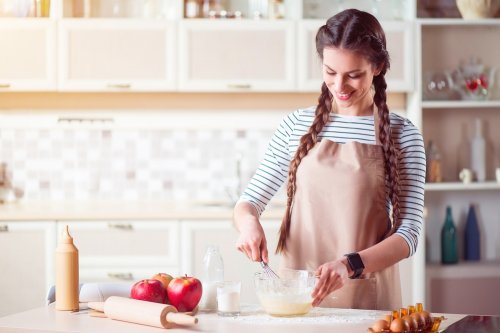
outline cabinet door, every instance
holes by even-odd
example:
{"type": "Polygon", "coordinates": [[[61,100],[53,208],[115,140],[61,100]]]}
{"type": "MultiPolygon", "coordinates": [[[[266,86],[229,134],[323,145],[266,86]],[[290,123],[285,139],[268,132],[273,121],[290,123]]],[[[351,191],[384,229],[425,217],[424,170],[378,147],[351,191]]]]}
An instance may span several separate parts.
{"type": "Polygon", "coordinates": [[[54,266],[56,227],[56,222],[0,222],[0,266],[4,272],[0,276],[0,317],[9,314],[45,305],[46,291],[54,282],[54,266]]]}
{"type": "Polygon", "coordinates": [[[278,20],[273,21],[227,20],[184,20],[180,24],[179,89],[186,91],[289,91],[294,89],[294,26],[292,21],[278,20]]]}
{"type": "MultiPolygon", "coordinates": [[[[259,263],[252,262],[243,254],[237,250],[235,246],[239,233],[233,226],[230,220],[223,221],[183,221],[181,229],[182,239],[181,252],[183,265],[181,273],[192,275],[201,279],[203,276],[203,258],[208,245],[214,244],[218,246],[224,262],[224,272],[225,280],[242,281],[241,302],[248,303],[258,303],[254,288],[254,273],[262,270],[259,263]]],[[[276,270],[279,266],[279,256],[273,255],[277,244],[280,221],[264,221],[263,225],[268,245],[270,266],[276,270]]]]}
{"type": "Polygon", "coordinates": [[[0,91],[47,91],[56,89],[55,56],[55,22],[48,19],[14,19],[0,18],[0,44],[2,49],[0,53],[0,91]]]}
{"type": "MultiPolygon", "coordinates": [[[[411,22],[390,21],[392,22],[382,22],[386,37],[387,48],[391,59],[390,69],[386,75],[389,92],[405,92],[412,91],[414,84],[414,78],[412,38],[413,38],[413,27],[411,22]]],[[[316,33],[320,26],[324,24],[326,20],[304,20],[299,22],[299,33],[297,65],[298,81],[298,89],[302,91],[320,91],[322,81],[321,61],[316,51],[315,40],[316,33]]]]}
{"type": "Polygon", "coordinates": [[[66,91],[156,91],[173,90],[175,86],[174,58],[175,54],[175,25],[170,22],[162,21],[106,19],[66,19],[59,22],[59,89],[66,91]]]}
{"type": "Polygon", "coordinates": [[[146,268],[155,271],[163,267],[166,271],[172,267],[177,268],[178,264],[179,227],[177,221],[116,221],[108,222],[102,221],[96,222],[86,221],[78,222],[58,222],[59,236],[67,223],[70,233],[74,239],[75,244],[79,251],[80,269],[92,268],[101,268],[106,269],[110,272],[127,273],[123,268],[134,269],[146,268]]]}

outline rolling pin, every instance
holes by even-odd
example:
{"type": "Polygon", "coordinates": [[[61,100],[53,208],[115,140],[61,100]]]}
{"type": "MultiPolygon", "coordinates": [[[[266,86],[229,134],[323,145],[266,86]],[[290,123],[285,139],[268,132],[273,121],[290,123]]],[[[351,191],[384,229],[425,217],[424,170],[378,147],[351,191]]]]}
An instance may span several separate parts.
{"type": "Polygon", "coordinates": [[[162,328],[171,328],[177,325],[193,325],[198,322],[198,318],[181,313],[177,313],[177,309],[171,305],[138,300],[134,299],[116,296],[111,296],[104,302],[88,302],[88,308],[103,312],[106,317],[116,320],[151,326],[162,328]]]}

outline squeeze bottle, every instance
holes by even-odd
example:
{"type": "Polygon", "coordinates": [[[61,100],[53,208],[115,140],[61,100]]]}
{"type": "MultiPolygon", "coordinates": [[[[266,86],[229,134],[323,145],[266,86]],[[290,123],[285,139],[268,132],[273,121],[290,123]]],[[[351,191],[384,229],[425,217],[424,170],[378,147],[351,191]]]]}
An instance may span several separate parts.
{"type": "Polygon", "coordinates": [[[66,226],[62,233],[56,249],[56,302],[56,310],[71,311],[79,310],[79,274],[78,251],[74,244],[67,225],[66,226]]]}

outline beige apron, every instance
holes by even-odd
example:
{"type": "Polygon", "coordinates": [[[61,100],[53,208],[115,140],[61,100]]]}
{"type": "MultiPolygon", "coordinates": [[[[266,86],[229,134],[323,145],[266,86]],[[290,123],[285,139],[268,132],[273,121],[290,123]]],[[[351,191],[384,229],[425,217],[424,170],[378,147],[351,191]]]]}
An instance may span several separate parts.
{"type": "MultiPolygon", "coordinates": [[[[391,227],[386,205],[384,158],[383,150],[378,137],[378,116],[374,113],[376,145],[354,142],[339,144],[327,139],[318,142],[303,159],[298,167],[296,179],[296,190],[291,217],[290,234],[287,240],[287,250],[281,261],[281,266],[296,269],[304,269],[315,271],[321,264],[341,258],[344,254],[361,251],[383,240],[387,235],[391,227]]],[[[382,271],[363,275],[360,279],[349,279],[343,287],[327,296],[320,306],[346,308],[391,310],[401,308],[401,291],[398,265],[394,265],[382,271]]]]}

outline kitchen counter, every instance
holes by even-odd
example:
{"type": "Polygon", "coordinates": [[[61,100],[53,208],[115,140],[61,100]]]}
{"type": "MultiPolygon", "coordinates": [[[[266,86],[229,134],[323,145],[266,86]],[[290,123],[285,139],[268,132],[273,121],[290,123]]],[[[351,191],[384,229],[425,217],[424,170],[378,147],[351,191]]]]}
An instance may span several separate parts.
{"type": "MultiPolygon", "coordinates": [[[[199,320],[198,324],[189,328],[178,328],[170,329],[169,332],[214,332],[263,333],[267,332],[278,333],[283,332],[290,333],[301,332],[329,333],[333,332],[366,333],[368,328],[378,319],[385,315],[387,311],[315,308],[305,316],[288,318],[272,317],[266,314],[257,305],[243,305],[240,317],[220,317],[213,313],[199,313],[197,316],[199,320]]],[[[163,332],[164,329],[117,321],[106,318],[91,317],[86,310],[79,312],[67,312],[55,311],[53,305],[42,307],[0,318],[0,333],[45,333],[49,332],[114,333],[146,333],[163,332]]],[[[465,315],[445,314],[446,320],[441,324],[442,329],[461,319],[465,315]]]]}
{"type": "MultiPolygon", "coordinates": [[[[113,201],[109,200],[91,201],[36,201],[22,200],[16,203],[0,204],[0,221],[26,221],[31,220],[39,221],[44,220],[48,221],[81,220],[109,220],[178,219],[232,219],[233,205],[226,202],[209,202],[177,203],[166,201],[113,201]]],[[[286,208],[281,204],[270,204],[262,216],[263,219],[281,219],[286,208]]]]}

